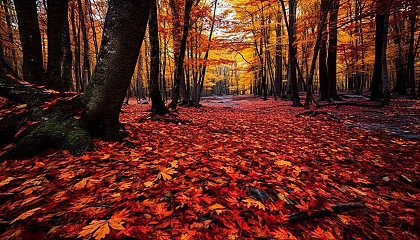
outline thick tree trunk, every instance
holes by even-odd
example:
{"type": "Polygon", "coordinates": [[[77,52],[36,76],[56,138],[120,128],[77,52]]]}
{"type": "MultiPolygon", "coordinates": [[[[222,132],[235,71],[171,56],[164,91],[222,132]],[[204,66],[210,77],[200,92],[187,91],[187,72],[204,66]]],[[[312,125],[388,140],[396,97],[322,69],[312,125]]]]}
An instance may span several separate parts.
{"type": "MultiPolygon", "coordinates": [[[[321,31],[323,32],[320,44],[319,54],[318,69],[319,73],[320,91],[320,100],[327,100],[328,98],[328,88],[327,67],[327,61],[326,63],[327,55],[327,48],[326,44],[327,42],[327,38],[326,27],[324,27],[321,31]]],[[[321,0],[321,13],[320,20],[324,14],[328,11],[328,0],[321,0]]]]}
{"type": "Polygon", "coordinates": [[[151,49],[151,54],[150,77],[150,95],[152,103],[152,115],[163,115],[169,112],[164,103],[162,99],[159,87],[160,60],[160,52],[159,43],[158,28],[157,11],[156,0],[152,0],[152,2],[149,23],[149,33],[151,49]]]}
{"type": "Polygon", "coordinates": [[[45,81],[43,71],[43,65],[42,50],[41,39],[38,21],[37,13],[36,0],[15,0],[14,2],[17,14],[20,38],[22,46],[23,54],[23,75],[25,81],[39,85],[45,85],[45,81]]]}
{"type": "Polygon", "coordinates": [[[124,134],[120,131],[119,116],[120,110],[134,71],[141,44],[144,37],[148,19],[151,1],[129,0],[114,0],[109,3],[108,11],[104,27],[104,32],[98,62],[91,80],[83,96],[83,100],[86,106],[85,118],[91,127],[92,132],[105,139],[120,139],[124,134]]]}
{"type": "Polygon", "coordinates": [[[334,0],[332,4],[332,8],[330,13],[329,26],[329,36],[328,59],[328,99],[338,100],[340,99],[337,93],[336,87],[337,79],[337,62],[336,64],[337,58],[337,20],[340,1],[338,0],[334,0]]]}
{"type": "Polygon", "coordinates": [[[183,33],[180,45],[179,56],[178,61],[176,65],[174,80],[174,87],[171,102],[169,105],[170,108],[176,108],[177,106],[180,94],[181,82],[184,74],[183,69],[183,64],[185,55],[186,45],[189,30],[190,12],[193,4],[195,0],[186,0],[185,4],[184,15],[184,20],[183,33]]]}

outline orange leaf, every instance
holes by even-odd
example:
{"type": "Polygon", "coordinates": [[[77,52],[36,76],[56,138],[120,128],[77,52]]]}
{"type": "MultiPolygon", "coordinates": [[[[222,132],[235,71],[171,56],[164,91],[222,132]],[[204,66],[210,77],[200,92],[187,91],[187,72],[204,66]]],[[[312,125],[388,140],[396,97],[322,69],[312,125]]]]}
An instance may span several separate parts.
{"type": "Polygon", "coordinates": [[[107,220],[93,220],[89,225],[85,226],[81,232],[79,233],[79,237],[85,237],[88,235],[92,234],[92,238],[93,237],[96,239],[94,240],[99,240],[105,237],[110,231],[107,220]]]}
{"type": "Polygon", "coordinates": [[[177,173],[177,171],[172,168],[167,168],[163,170],[158,174],[158,179],[163,179],[164,181],[169,180],[173,179],[172,178],[171,174],[177,173]]]}
{"type": "Polygon", "coordinates": [[[26,219],[27,218],[31,216],[37,211],[41,209],[42,208],[38,207],[23,213],[9,223],[12,224],[17,221],[20,220],[26,219]]]}

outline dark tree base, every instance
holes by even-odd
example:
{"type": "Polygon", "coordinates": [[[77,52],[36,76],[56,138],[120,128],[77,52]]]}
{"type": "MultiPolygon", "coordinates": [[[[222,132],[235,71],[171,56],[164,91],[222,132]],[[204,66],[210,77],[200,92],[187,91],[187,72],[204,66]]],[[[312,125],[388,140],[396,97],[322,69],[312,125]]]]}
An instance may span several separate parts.
{"type": "Polygon", "coordinates": [[[31,157],[49,148],[60,149],[66,149],[73,155],[78,156],[82,155],[93,146],[92,140],[92,136],[97,136],[107,140],[121,140],[126,136],[125,132],[120,125],[112,128],[95,128],[89,125],[83,117],[84,106],[81,99],[81,95],[75,93],[55,92],[47,91],[34,85],[14,79],[5,75],[0,75],[0,96],[6,98],[12,103],[28,105],[25,112],[17,114],[11,114],[1,121],[2,127],[0,132],[3,143],[14,143],[16,144],[0,157],[1,160],[8,159],[15,159],[31,157]],[[13,138],[26,121],[35,122],[40,122],[33,126],[28,126],[26,130],[19,134],[18,138],[13,138]]]}

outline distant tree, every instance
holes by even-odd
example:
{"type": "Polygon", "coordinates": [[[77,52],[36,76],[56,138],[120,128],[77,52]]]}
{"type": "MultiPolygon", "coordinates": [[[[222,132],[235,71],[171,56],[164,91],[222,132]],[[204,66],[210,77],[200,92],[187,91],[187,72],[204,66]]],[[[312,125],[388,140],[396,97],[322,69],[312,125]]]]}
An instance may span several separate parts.
{"type": "Polygon", "coordinates": [[[71,78],[69,78],[69,70],[71,70],[71,61],[69,65],[71,53],[69,53],[70,44],[68,22],[68,0],[61,1],[53,0],[48,0],[47,13],[48,56],[48,61],[46,75],[46,85],[48,88],[60,91],[69,91],[71,87],[71,78]],[[62,73],[63,67],[65,67],[66,73],[65,79],[62,78],[62,73]],[[66,56],[66,62],[64,65],[64,56],[66,56]]]}
{"type": "Polygon", "coordinates": [[[410,7],[409,21],[410,29],[409,49],[408,56],[408,64],[407,68],[408,76],[408,80],[410,88],[410,95],[415,96],[416,96],[416,92],[415,89],[416,85],[415,72],[415,52],[414,48],[415,30],[416,24],[417,8],[419,4],[418,1],[411,0],[409,5],[410,7]]]}
{"type": "Polygon", "coordinates": [[[195,0],[185,0],[183,28],[181,40],[179,44],[179,55],[174,57],[179,57],[175,60],[175,64],[174,83],[173,92],[171,102],[169,105],[170,108],[176,108],[177,106],[180,94],[181,82],[184,74],[183,71],[184,66],[183,65],[185,56],[186,46],[189,28],[190,16],[191,9],[193,4],[194,4],[195,0]]]}

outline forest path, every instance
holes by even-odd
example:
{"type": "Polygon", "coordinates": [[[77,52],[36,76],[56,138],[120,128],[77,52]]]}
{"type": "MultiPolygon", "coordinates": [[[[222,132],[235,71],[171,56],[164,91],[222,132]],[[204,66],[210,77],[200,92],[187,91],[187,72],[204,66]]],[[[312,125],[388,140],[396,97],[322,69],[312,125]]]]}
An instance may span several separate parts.
{"type": "MultiPolygon", "coordinates": [[[[348,108],[344,107],[338,108],[332,107],[328,108],[328,112],[342,121],[344,126],[357,129],[382,132],[387,135],[407,139],[420,140],[420,101],[404,99],[394,99],[389,107],[377,110],[375,109],[352,107],[348,108]]],[[[204,98],[202,102],[203,106],[212,106],[217,105],[225,108],[229,108],[243,104],[247,101],[260,101],[260,98],[250,94],[248,95],[223,95],[221,96],[215,95],[204,98]]],[[[344,99],[347,101],[353,101],[361,103],[372,104],[367,101],[359,98],[352,99],[344,99]]],[[[274,106],[288,106],[288,102],[279,100],[274,106]]],[[[319,111],[324,111],[324,109],[319,109],[319,111]]],[[[250,109],[251,111],[255,111],[254,109],[250,109]]]]}

